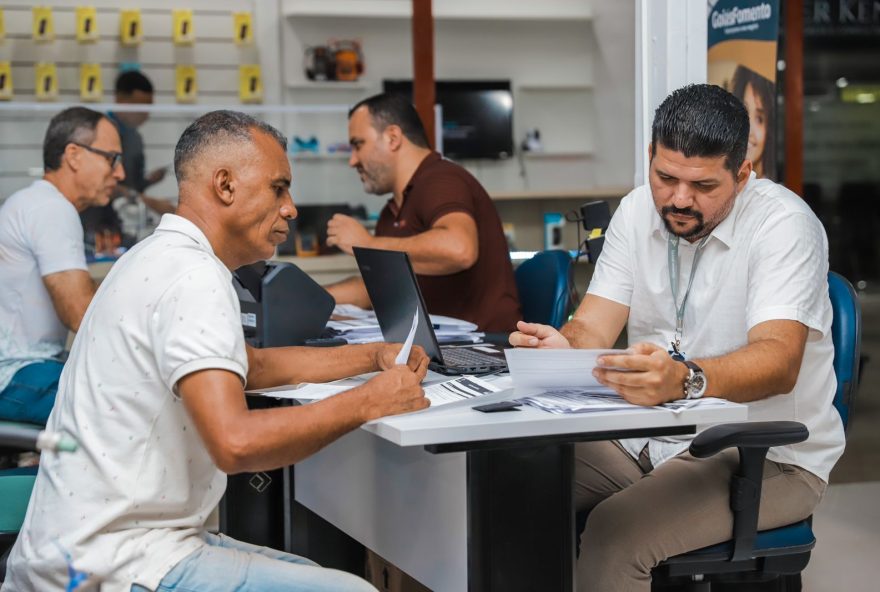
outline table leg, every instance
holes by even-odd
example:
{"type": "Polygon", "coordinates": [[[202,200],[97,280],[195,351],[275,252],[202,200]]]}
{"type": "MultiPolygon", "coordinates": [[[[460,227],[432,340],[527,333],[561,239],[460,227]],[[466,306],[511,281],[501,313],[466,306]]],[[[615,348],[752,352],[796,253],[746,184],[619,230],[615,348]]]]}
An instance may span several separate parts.
{"type": "Polygon", "coordinates": [[[569,591],[573,589],[574,574],[573,443],[532,448],[468,451],[468,564],[470,592],[569,591]]]}

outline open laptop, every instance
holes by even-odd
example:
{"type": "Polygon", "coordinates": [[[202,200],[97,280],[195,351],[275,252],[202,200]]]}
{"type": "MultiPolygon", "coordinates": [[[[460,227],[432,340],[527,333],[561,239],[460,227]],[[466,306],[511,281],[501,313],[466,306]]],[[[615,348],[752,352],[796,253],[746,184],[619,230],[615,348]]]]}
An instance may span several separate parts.
{"type": "Polygon", "coordinates": [[[418,324],[413,344],[422,346],[431,360],[430,369],[445,374],[481,374],[506,370],[507,366],[503,353],[492,346],[476,344],[470,345],[439,345],[414,273],[406,252],[353,247],[355,256],[385,341],[402,343],[406,340],[413,323],[414,313],[418,310],[418,324]],[[487,352],[495,350],[495,354],[487,352]]]}

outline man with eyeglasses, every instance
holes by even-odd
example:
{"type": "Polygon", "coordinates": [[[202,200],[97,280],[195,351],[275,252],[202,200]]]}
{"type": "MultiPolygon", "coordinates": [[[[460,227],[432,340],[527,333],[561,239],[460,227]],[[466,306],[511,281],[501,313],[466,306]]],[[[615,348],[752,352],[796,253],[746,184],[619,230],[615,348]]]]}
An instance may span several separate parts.
{"type": "Polygon", "coordinates": [[[7,198],[0,209],[0,419],[44,424],[53,405],[63,364],[60,358],[64,349],[68,331],[76,332],[95,291],[95,285],[88,272],[79,214],[89,206],[107,204],[118,183],[124,179],[120,138],[115,126],[106,116],[83,107],[73,107],[60,112],[50,122],[43,145],[44,177],[7,198]]]}

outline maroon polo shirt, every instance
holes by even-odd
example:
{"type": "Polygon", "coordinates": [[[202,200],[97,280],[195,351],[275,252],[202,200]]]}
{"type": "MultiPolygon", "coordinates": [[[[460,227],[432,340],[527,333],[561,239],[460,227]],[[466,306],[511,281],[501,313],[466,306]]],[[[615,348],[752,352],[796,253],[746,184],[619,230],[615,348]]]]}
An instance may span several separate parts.
{"type": "Polygon", "coordinates": [[[467,320],[478,325],[479,330],[489,332],[506,332],[514,330],[521,313],[512,266],[500,219],[490,197],[476,179],[462,167],[433,152],[422,161],[404,191],[403,205],[398,209],[392,198],[383,209],[376,227],[376,236],[409,237],[428,231],[443,215],[461,211],[472,217],[477,225],[479,248],[477,261],[471,268],[454,274],[438,276],[418,275],[419,284],[429,312],[467,320]]]}

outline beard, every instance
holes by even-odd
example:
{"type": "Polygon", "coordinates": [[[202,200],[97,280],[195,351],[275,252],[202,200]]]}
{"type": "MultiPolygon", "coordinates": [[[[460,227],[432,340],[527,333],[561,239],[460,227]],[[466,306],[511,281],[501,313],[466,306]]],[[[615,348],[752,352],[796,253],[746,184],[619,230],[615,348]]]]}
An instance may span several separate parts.
{"type": "Polygon", "coordinates": [[[677,208],[673,206],[665,206],[660,210],[661,217],[668,232],[674,235],[688,240],[701,237],[702,233],[706,230],[703,214],[691,208],[677,208]],[[692,217],[696,223],[694,227],[684,231],[679,229],[666,217],[673,214],[688,216],[692,217]]]}
{"type": "Polygon", "coordinates": [[[365,191],[370,194],[377,195],[384,195],[393,192],[393,184],[389,181],[390,175],[390,167],[379,164],[373,164],[369,169],[361,165],[356,168],[359,175],[365,191]]]}

